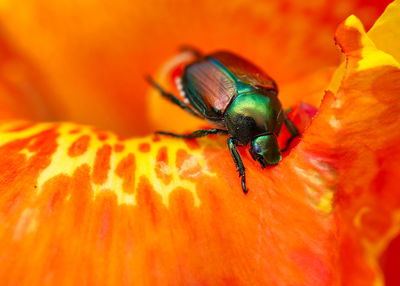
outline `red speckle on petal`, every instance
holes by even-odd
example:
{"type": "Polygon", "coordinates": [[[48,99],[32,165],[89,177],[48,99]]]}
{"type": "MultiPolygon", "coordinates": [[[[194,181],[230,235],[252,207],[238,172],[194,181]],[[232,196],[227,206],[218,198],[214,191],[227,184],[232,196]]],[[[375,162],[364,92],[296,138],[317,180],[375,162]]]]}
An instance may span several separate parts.
{"type": "Polygon", "coordinates": [[[159,142],[161,139],[159,135],[155,134],[152,138],[152,141],[155,142],[159,142]]]}
{"type": "Polygon", "coordinates": [[[69,134],[75,134],[81,132],[81,129],[77,128],[71,130],[70,129],[69,134]]]}
{"type": "Polygon", "coordinates": [[[88,211],[88,207],[93,197],[93,192],[90,181],[90,168],[88,164],[83,164],[75,170],[72,177],[71,188],[71,195],[70,199],[71,203],[72,221],[72,228],[76,230],[76,231],[83,227],[82,221],[88,219],[88,215],[86,214],[88,211]]]}
{"type": "Polygon", "coordinates": [[[168,158],[167,147],[164,146],[159,149],[156,160],[157,162],[155,169],[158,178],[159,178],[167,185],[171,182],[172,178],[168,164],[168,158]]]}
{"type": "Polygon", "coordinates": [[[93,169],[93,182],[96,184],[102,184],[106,181],[110,168],[110,164],[111,146],[107,144],[106,144],[97,151],[96,156],[96,157],[93,169]]]}
{"type": "Polygon", "coordinates": [[[114,151],[118,153],[123,151],[125,148],[125,146],[121,144],[115,144],[114,147],[114,151]]]}
{"type": "Polygon", "coordinates": [[[139,151],[144,152],[142,153],[146,153],[150,151],[151,147],[149,143],[141,143],[138,147],[139,151]]]}
{"type": "Polygon", "coordinates": [[[107,139],[108,137],[108,135],[104,133],[100,132],[98,132],[97,136],[100,141],[103,141],[107,139]]]}
{"type": "Polygon", "coordinates": [[[104,140],[108,139],[109,136],[103,131],[96,128],[92,128],[93,134],[94,132],[97,136],[98,140],[102,141],[106,141],[104,140]]]}
{"type": "Polygon", "coordinates": [[[131,153],[124,158],[119,162],[115,172],[117,175],[123,179],[123,188],[124,192],[128,193],[132,193],[134,192],[135,182],[135,177],[136,163],[135,156],[131,153]]]}
{"type": "Polygon", "coordinates": [[[43,188],[40,194],[40,197],[38,201],[43,202],[44,205],[40,207],[43,210],[48,214],[57,212],[61,209],[61,204],[66,202],[65,199],[68,193],[71,181],[67,175],[61,174],[48,180],[43,186],[43,188]]]}
{"type": "Polygon", "coordinates": [[[164,146],[160,148],[157,155],[157,163],[162,163],[160,162],[167,164],[168,164],[168,157],[167,148],[168,147],[164,146]]]}
{"type": "Polygon", "coordinates": [[[68,150],[68,155],[71,157],[75,157],[79,156],[83,154],[87,151],[89,144],[90,140],[90,136],[86,135],[79,137],[76,141],[72,143],[68,150]]]}
{"type": "Polygon", "coordinates": [[[32,190],[32,192],[37,192],[35,187],[39,173],[51,163],[51,155],[56,151],[57,145],[56,140],[58,135],[55,129],[50,129],[25,139],[19,139],[8,143],[0,147],[0,158],[2,158],[2,164],[0,164],[0,192],[2,196],[0,203],[0,211],[5,214],[16,210],[24,204],[30,197],[31,192],[27,192],[27,190],[32,190]],[[30,145],[30,151],[34,153],[29,159],[24,155],[19,152],[30,145]]]}
{"type": "Polygon", "coordinates": [[[121,135],[118,135],[117,138],[117,140],[121,142],[126,140],[126,137],[121,135]]]}
{"type": "Polygon", "coordinates": [[[200,149],[200,145],[196,139],[183,139],[186,144],[190,150],[196,150],[200,149]]]}
{"type": "Polygon", "coordinates": [[[27,123],[20,126],[16,127],[15,127],[11,129],[7,130],[7,132],[16,132],[26,130],[34,126],[36,124],[34,123],[27,123]]]}
{"type": "Polygon", "coordinates": [[[53,143],[50,139],[50,138],[54,139],[59,135],[53,130],[46,130],[39,134],[32,137],[29,144],[28,149],[31,152],[41,152],[50,153],[54,152],[57,145],[56,143],[52,144],[50,144],[53,143]]]}

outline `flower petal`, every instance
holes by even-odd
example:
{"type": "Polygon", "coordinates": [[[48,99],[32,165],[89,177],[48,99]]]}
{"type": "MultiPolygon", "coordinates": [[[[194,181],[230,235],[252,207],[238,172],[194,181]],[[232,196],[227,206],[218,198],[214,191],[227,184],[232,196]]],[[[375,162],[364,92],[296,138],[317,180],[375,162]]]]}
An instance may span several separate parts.
{"type": "Polygon", "coordinates": [[[400,32],[398,28],[400,25],[400,17],[398,16],[400,13],[400,1],[395,1],[389,5],[381,16],[376,22],[373,26],[368,32],[368,35],[375,44],[377,48],[391,55],[400,63],[400,32]]]}
{"type": "Polygon", "coordinates": [[[330,213],[332,192],[324,186],[333,184],[327,165],[313,164],[318,158],[300,153],[276,167],[263,170],[244,151],[240,151],[247,169],[249,194],[244,195],[224,138],[209,138],[187,141],[162,137],[149,137],[137,139],[122,140],[109,133],[99,133],[90,128],[71,124],[50,124],[24,125],[11,123],[1,126],[0,149],[0,210],[2,241],[0,248],[2,263],[0,279],[2,285],[41,285],[45,276],[48,284],[114,284],[118,285],[145,284],[189,284],[194,283],[272,285],[304,284],[331,285],[334,280],[335,253],[331,251],[334,244],[334,221],[330,213]]]}
{"type": "Polygon", "coordinates": [[[323,285],[369,285],[383,281],[377,260],[392,238],[398,234],[400,202],[397,187],[400,147],[399,120],[399,65],[393,57],[377,49],[355,17],[351,17],[338,28],[336,38],[347,58],[346,70],[336,93],[327,92],[319,112],[305,132],[302,140],[278,166],[262,170],[244,150],[240,149],[246,169],[250,193],[245,196],[241,191],[239,180],[224,138],[184,140],[154,136],[124,140],[112,134],[73,124],[29,124],[16,122],[0,125],[0,206],[1,260],[0,281],[2,285],[77,284],[160,285],[177,284],[323,285]]]}
{"type": "MultiPolygon", "coordinates": [[[[324,131],[320,130],[321,141],[334,139],[332,150],[335,157],[335,166],[338,171],[338,189],[335,212],[340,227],[338,235],[340,251],[339,262],[343,285],[369,285],[383,283],[383,277],[378,261],[388,244],[399,232],[400,195],[396,180],[400,174],[400,129],[400,119],[398,115],[400,111],[398,96],[400,92],[400,66],[393,56],[378,49],[367,35],[361,23],[355,16],[350,16],[337,30],[336,39],[346,56],[346,69],[339,88],[336,94],[328,93],[317,117],[309,130],[311,134],[318,132],[317,126],[325,120],[326,124],[324,131]]],[[[307,141],[307,133],[303,140],[307,141]]]]}

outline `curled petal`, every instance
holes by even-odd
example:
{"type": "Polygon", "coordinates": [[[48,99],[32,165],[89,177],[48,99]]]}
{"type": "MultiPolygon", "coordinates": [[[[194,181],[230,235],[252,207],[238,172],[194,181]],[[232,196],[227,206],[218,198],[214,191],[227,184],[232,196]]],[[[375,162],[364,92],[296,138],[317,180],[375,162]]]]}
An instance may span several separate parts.
{"type": "Polygon", "coordinates": [[[314,145],[320,139],[319,147],[325,148],[330,141],[331,148],[326,149],[335,157],[334,165],[338,173],[338,187],[334,214],[338,218],[339,259],[343,285],[369,285],[383,283],[383,277],[378,261],[391,239],[398,234],[400,198],[396,180],[399,176],[400,132],[400,119],[398,115],[400,111],[398,96],[400,92],[400,66],[393,56],[378,49],[365,32],[361,23],[354,15],[341,24],[336,33],[336,41],[346,56],[346,64],[344,74],[336,94],[328,92],[317,117],[304,137],[304,145],[307,145],[308,137],[320,133],[319,139],[312,140],[314,145]]]}
{"type": "Polygon", "coordinates": [[[400,25],[400,17],[398,16],[400,13],[400,1],[395,1],[390,4],[368,32],[368,35],[375,44],[377,48],[389,54],[395,58],[400,63],[400,41],[398,40],[400,36],[400,32],[398,28],[400,25]]]}

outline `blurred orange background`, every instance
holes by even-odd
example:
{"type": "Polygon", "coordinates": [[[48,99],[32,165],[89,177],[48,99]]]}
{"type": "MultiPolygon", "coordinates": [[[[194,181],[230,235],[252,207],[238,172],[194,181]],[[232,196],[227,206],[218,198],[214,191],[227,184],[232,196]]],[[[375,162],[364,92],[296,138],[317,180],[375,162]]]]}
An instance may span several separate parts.
{"type": "Polygon", "coordinates": [[[28,1],[2,1],[0,5],[0,118],[25,118],[38,121],[73,121],[79,123],[90,124],[125,135],[140,135],[150,133],[156,128],[148,115],[147,85],[143,79],[144,74],[154,74],[163,62],[176,53],[179,46],[183,44],[193,45],[205,52],[221,49],[233,51],[250,59],[266,70],[278,83],[284,105],[289,106],[306,96],[310,97],[310,103],[318,104],[322,92],[327,86],[332,71],[340,62],[340,56],[334,45],[333,36],[337,25],[353,12],[361,19],[368,29],[390,1],[213,1],[168,1],[164,0],[154,1],[47,1],[32,0],[28,1]]]}

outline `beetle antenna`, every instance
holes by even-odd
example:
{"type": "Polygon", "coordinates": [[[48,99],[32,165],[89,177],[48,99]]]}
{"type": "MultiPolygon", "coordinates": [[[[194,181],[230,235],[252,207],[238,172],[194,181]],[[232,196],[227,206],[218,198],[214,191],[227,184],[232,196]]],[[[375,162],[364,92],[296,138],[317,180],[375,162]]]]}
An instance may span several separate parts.
{"type": "Polygon", "coordinates": [[[145,74],[144,77],[145,81],[146,81],[151,85],[155,84],[154,83],[154,80],[153,79],[149,74],[145,74]]]}
{"type": "Polygon", "coordinates": [[[164,95],[166,93],[159,84],[157,84],[151,76],[147,74],[148,75],[144,75],[144,79],[153,87],[157,89],[160,93],[164,95]]]}

